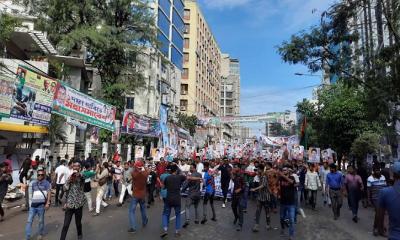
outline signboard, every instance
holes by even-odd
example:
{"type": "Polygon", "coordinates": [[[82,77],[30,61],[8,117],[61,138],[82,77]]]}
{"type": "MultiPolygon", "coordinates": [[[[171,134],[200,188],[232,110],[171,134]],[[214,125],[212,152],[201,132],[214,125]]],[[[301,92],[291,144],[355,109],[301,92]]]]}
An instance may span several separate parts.
{"type": "Polygon", "coordinates": [[[11,107],[13,94],[14,90],[15,78],[13,78],[13,76],[4,74],[3,76],[3,72],[1,76],[0,74],[0,117],[2,117],[9,118],[10,116],[11,107]]]}
{"type": "Polygon", "coordinates": [[[144,147],[142,146],[137,146],[139,145],[135,146],[135,160],[138,159],[143,158],[144,154],[144,147]]]}
{"type": "Polygon", "coordinates": [[[116,111],[115,107],[104,103],[89,96],[63,84],[62,82],[57,85],[57,90],[55,95],[53,107],[53,112],[60,115],[67,117],[71,117],[78,120],[94,125],[107,130],[114,131],[114,123],[116,111]]]}
{"type": "Polygon", "coordinates": [[[308,155],[308,162],[313,163],[319,163],[320,161],[320,148],[315,148],[311,147],[313,148],[309,148],[308,155]]]}
{"type": "Polygon", "coordinates": [[[17,70],[17,80],[12,98],[12,105],[10,113],[10,117],[42,125],[48,125],[51,117],[53,97],[56,91],[57,81],[35,72],[23,66],[19,66],[17,70]]]}
{"type": "Polygon", "coordinates": [[[170,145],[169,141],[167,120],[168,118],[168,110],[166,106],[162,105],[160,107],[160,127],[162,134],[162,136],[163,146],[166,147],[170,145]]]}
{"type": "Polygon", "coordinates": [[[114,143],[118,143],[119,141],[121,131],[120,124],[120,120],[115,120],[114,124],[115,128],[114,132],[112,133],[111,142],[114,143]]]}
{"type": "Polygon", "coordinates": [[[159,136],[160,132],[160,129],[158,120],[153,119],[143,116],[136,114],[131,110],[125,110],[123,119],[122,124],[121,132],[127,134],[131,134],[143,136],[155,137],[159,136]]]}

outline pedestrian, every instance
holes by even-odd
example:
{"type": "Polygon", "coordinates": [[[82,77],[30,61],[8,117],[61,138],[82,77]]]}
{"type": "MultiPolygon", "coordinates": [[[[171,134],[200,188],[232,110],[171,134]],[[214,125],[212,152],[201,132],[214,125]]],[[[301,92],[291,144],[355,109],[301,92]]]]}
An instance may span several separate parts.
{"type": "Polygon", "coordinates": [[[228,157],[227,159],[226,157],[222,160],[224,161],[223,164],[218,167],[217,170],[219,170],[221,174],[220,183],[221,181],[221,188],[223,196],[223,199],[222,208],[226,208],[228,189],[229,189],[229,185],[231,178],[231,173],[232,167],[229,163],[228,157]]]}
{"type": "Polygon", "coordinates": [[[6,156],[6,160],[5,158],[4,163],[8,164],[7,165],[7,169],[6,169],[8,174],[12,174],[13,168],[12,154],[7,154],[6,156]]]}
{"type": "Polygon", "coordinates": [[[374,237],[379,235],[378,224],[378,205],[379,207],[378,200],[379,192],[387,185],[385,176],[381,174],[381,170],[379,165],[377,164],[373,166],[373,170],[372,175],[368,177],[367,182],[368,198],[374,208],[375,212],[374,222],[373,227],[373,233],[374,237]]]}
{"type": "Polygon", "coordinates": [[[259,175],[260,181],[259,186],[258,186],[249,190],[252,192],[258,192],[257,197],[257,207],[255,217],[255,224],[253,228],[253,232],[258,232],[259,230],[260,218],[262,210],[264,209],[266,217],[266,223],[267,231],[271,229],[270,223],[271,225],[270,214],[270,207],[271,195],[268,186],[268,179],[264,170],[264,165],[260,164],[258,167],[257,171],[258,177],[259,175]]]}
{"type": "Polygon", "coordinates": [[[315,211],[317,199],[317,192],[321,185],[320,179],[317,172],[315,171],[315,167],[313,166],[311,166],[308,171],[305,178],[305,187],[309,193],[309,203],[313,211],[314,209],[315,211]]]}
{"type": "Polygon", "coordinates": [[[64,222],[61,234],[60,240],[65,240],[73,215],[75,215],[75,222],[77,231],[78,239],[82,239],[82,225],[81,221],[82,219],[83,207],[85,204],[86,200],[84,191],[85,179],[84,175],[81,174],[81,166],[79,162],[73,162],[73,172],[69,178],[64,186],[64,189],[66,193],[66,202],[64,206],[65,211],[64,222]]]}
{"type": "Polygon", "coordinates": [[[289,240],[292,240],[294,237],[294,222],[296,211],[296,206],[295,208],[296,201],[295,196],[296,190],[294,177],[290,175],[289,168],[287,166],[282,169],[282,172],[279,172],[280,198],[280,213],[281,233],[283,236],[285,227],[288,227],[289,233],[289,240]]]}
{"type": "Polygon", "coordinates": [[[4,163],[0,163],[0,221],[1,223],[4,219],[4,208],[3,210],[2,205],[5,195],[7,194],[8,186],[12,184],[13,180],[11,175],[9,172],[8,166],[7,163],[3,162],[4,163]]]}
{"type": "Polygon", "coordinates": [[[112,191],[113,187],[113,180],[114,168],[111,160],[109,160],[108,165],[108,173],[106,189],[105,196],[104,195],[105,200],[111,200],[111,199],[113,195],[112,191]]]}
{"type": "Polygon", "coordinates": [[[327,174],[326,180],[327,190],[329,190],[329,194],[331,199],[332,209],[334,217],[334,220],[337,220],[340,216],[340,210],[342,206],[343,200],[342,190],[343,184],[343,174],[337,171],[337,166],[333,163],[331,164],[330,165],[330,173],[327,174]]]}
{"type": "Polygon", "coordinates": [[[114,192],[116,197],[119,197],[120,192],[119,191],[119,187],[121,180],[122,176],[123,168],[121,165],[121,161],[119,158],[119,161],[118,159],[113,167],[113,182],[114,192]]]}
{"type": "Polygon", "coordinates": [[[98,164],[96,168],[96,181],[98,182],[96,198],[96,211],[93,216],[98,216],[100,213],[100,208],[101,204],[104,208],[108,207],[108,204],[104,202],[103,197],[107,187],[106,183],[108,179],[109,175],[108,166],[108,162],[104,162],[102,165],[98,164]]]}
{"type": "Polygon", "coordinates": [[[214,206],[213,201],[214,203],[215,189],[215,182],[214,177],[210,170],[210,164],[209,162],[205,162],[204,164],[203,162],[204,170],[204,174],[203,179],[205,191],[203,199],[203,218],[201,222],[201,224],[205,224],[207,221],[207,205],[209,201],[210,205],[212,212],[212,216],[211,220],[216,222],[216,215],[214,206]]]}
{"type": "Polygon", "coordinates": [[[183,189],[184,192],[186,187],[187,189],[188,187],[188,195],[186,199],[185,208],[185,218],[186,220],[184,226],[183,224],[183,228],[186,228],[190,223],[190,208],[193,204],[195,212],[195,224],[199,224],[198,211],[198,207],[201,197],[200,184],[203,180],[201,174],[196,171],[196,165],[197,164],[193,163],[190,166],[190,173],[187,178],[186,183],[187,183],[185,187],[183,189]]]}
{"type": "Polygon", "coordinates": [[[329,191],[327,191],[326,182],[326,178],[329,172],[330,172],[328,162],[325,161],[320,171],[320,178],[322,186],[322,192],[324,207],[327,203],[329,207],[331,207],[331,203],[329,195],[329,191]]]}
{"type": "Polygon", "coordinates": [[[145,201],[147,180],[149,174],[148,170],[144,168],[144,164],[141,160],[137,160],[134,165],[134,168],[132,174],[132,197],[129,208],[129,217],[130,227],[127,231],[131,233],[135,233],[137,229],[136,222],[136,217],[135,213],[137,204],[139,204],[141,213],[142,223],[143,228],[148,224],[148,219],[146,213],[145,201]]]}
{"type": "Polygon", "coordinates": [[[29,186],[32,181],[37,180],[37,176],[38,166],[36,161],[30,161],[31,163],[29,170],[28,170],[24,180],[26,184],[27,187],[26,188],[25,198],[26,202],[26,210],[29,210],[30,206],[30,202],[29,201],[30,195],[29,190],[30,190],[29,186]]]}
{"type": "Polygon", "coordinates": [[[55,201],[55,206],[57,206],[60,204],[62,204],[61,199],[63,198],[64,192],[63,187],[69,174],[69,169],[65,166],[66,164],[65,160],[63,160],[59,163],[61,164],[56,168],[55,173],[55,182],[56,186],[55,201]]]}
{"type": "Polygon", "coordinates": [[[181,191],[180,191],[182,184],[186,179],[186,177],[182,175],[177,175],[178,166],[172,163],[170,167],[169,167],[171,174],[166,177],[164,181],[164,185],[166,190],[166,197],[164,203],[164,207],[162,217],[162,222],[163,230],[160,236],[163,238],[167,236],[168,232],[168,227],[170,215],[173,207],[175,214],[175,236],[178,237],[180,236],[181,222],[181,191]]]}
{"type": "Polygon", "coordinates": [[[84,172],[83,170],[82,174],[84,178],[84,192],[86,199],[89,211],[90,212],[94,211],[93,210],[92,197],[91,189],[92,190],[91,184],[92,180],[96,175],[96,173],[92,168],[90,164],[87,161],[84,167],[84,172]]]}
{"type": "Polygon", "coordinates": [[[277,211],[277,198],[279,190],[278,174],[277,170],[274,169],[271,162],[267,162],[266,165],[266,172],[268,179],[269,188],[271,195],[271,204],[272,210],[275,214],[277,211]]]}
{"type": "Polygon", "coordinates": [[[126,194],[127,191],[129,196],[133,195],[132,194],[132,168],[130,168],[129,162],[124,162],[124,164],[121,181],[121,193],[119,197],[119,202],[118,206],[121,207],[124,202],[126,194]]]}
{"type": "Polygon", "coordinates": [[[25,231],[26,240],[30,240],[32,235],[32,224],[36,215],[38,216],[39,220],[39,230],[38,239],[43,239],[44,234],[44,230],[45,212],[50,206],[51,192],[51,184],[46,180],[45,171],[43,170],[38,170],[37,175],[37,179],[32,180],[29,184],[28,189],[29,187],[29,201],[30,205],[28,218],[25,231]]]}
{"type": "Polygon", "coordinates": [[[232,172],[232,178],[234,185],[233,191],[232,194],[232,200],[231,205],[234,216],[234,225],[238,224],[236,229],[237,231],[241,231],[242,230],[243,222],[243,196],[245,189],[245,183],[239,166],[236,162],[233,167],[232,172]]]}
{"type": "Polygon", "coordinates": [[[353,166],[349,165],[347,169],[347,173],[345,177],[344,184],[346,192],[344,193],[347,195],[350,209],[351,209],[353,216],[352,220],[356,223],[358,222],[358,216],[359,200],[360,202],[362,192],[364,188],[363,183],[361,178],[357,173],[353,166]]]}
{"type": "Polygon", "coordinates": [[[147,196],[148,194],[147,208],[150,208],[151,204],[154,204],[154,193],[157,181],[157,175],[155,170],[155,166],[150,166],[150,170],[147,181],[147,196]]]}
{"type": "Polygon", "coordinates": [[[378,234],[383,236],[387,235],[389,240],[400,240],[400,179],[400,162],[395,162],[392,168],[393,178],[394,182],[393,186],[388,187],[381,190],[379,194],[378,201],[378,218],[377,216],[378,222],[378,234]],[[388,234],[385,234],[384,225],[384,217],[386,211],[389,217],[389,225],[388,234]]]}

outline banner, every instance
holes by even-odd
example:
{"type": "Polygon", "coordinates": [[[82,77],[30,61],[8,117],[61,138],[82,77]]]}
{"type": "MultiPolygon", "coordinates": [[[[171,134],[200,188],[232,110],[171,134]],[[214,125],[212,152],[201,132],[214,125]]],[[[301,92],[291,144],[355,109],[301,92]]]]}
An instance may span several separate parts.
{"type": "Polygon", "coordinates": [[[160,128],[158,120],[153,119],[143,116],[136,114],[131,110],[125,110],[123,119],[121,132],[127,134],[132,134],[136,135],[154,137],[158,137],[160,133],[160,128]]]}
{"type": "Polygon", "coordinates": [[[111,142],[114,143],[119,143],[120,135],[121,131],[120,124],[120,120],[115,120],[114,123],[115,129],[113,133],[112,132],[111,142]]]}
{"type": "Polygon", "coordinates": [[[57,84],[57,90],[55,96],[53,104],[53,112],[66,117],[69,116],[75,119],[112,131],[114,131],[114,123],[116,111],[115,107],[104,103],[61,83],[57,84]]]}
{"type": "Polygon", "coordinates": [[[163,105],[161,105],[160,108],[160,127],[162,134],[163,146],[166,147],[170,145],[169,140],[169,139],[168,132],[169,134],[167,122],[168,118],[168,111],[167,106],[163,105]]]}
{"type": "Polygon", "coordinates": [[[144,157],[144,147],[142,146],[136,145],[135,148],[135,160],[139,159],[144,157]]]}
{"type": "Polygon", "coordinates": [[[93,144],[98,144],[99,142],[99,129],[97,127],[93,127],[91,130],[90,137],[90,142],[93,144]]]}
{"type": "Polygon", "coordinates": [[[308,156],[308,162],[313,163],[319,163],[320,161],[320,148],[315,148],[311,147],[310,149],[309,147],[308,156]]]}
{"type": "Polygon", "coordinates": [[[9,118],[11,109],[13,93],[14,92],[15,78],[12,77],[14,76],[8,75],[0,75],[0,117],[2,117],[9,118]]]}
{"type": "Polygon", "coordinates": [[[17,70],[17,80],[12,98],[12,107],[10,113],[10,117],[42,125],[48,125],[51,117],[52,107],[52,101],[56,91],[57,81],[35,72],[23,66],[19,66],[17,70]]]}
{"type": "Polygon", "coordinates": [[[67,121],[66,122],[71,125],[76,127],[77,128],[81,130],[86,130],[87,128],[87,123],[73,119],[74,118],[66,117],[67,121]]]}

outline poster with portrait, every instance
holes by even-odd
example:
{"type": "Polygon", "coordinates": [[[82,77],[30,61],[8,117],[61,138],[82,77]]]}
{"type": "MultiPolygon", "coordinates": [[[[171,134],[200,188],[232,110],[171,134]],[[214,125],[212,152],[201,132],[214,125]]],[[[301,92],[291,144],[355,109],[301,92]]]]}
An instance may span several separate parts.
{"type": "Polygon", "coordinates": [[[292,160],[296,160],[298,161],[303,160],[304,156],[304,146],[299,145],[295,145],[293,146],[292,147],[291,152],[291,156],[292,160]]]}
{"type": "Polygon", "coordinates": [[[98,144],[99,142],[99,128],[94,126],[94,128],[93,126],[90,132],[90,142],[93,144],[98,144]]]}
{"type": "Polygon", "coordinates": [[[330,148],[322,150],[321,154],[322,158],[322,161],[330,162],[333,158],[333,151],[330,148]]]}
{"type": "Polygon", "coordinates": [[[135,160],[140,159],[144,157],[144,146],[136,145],[135,148],[135,160]]]}
{"type": "Polygon", "coordinates": [[[13,76],[1,73],[0,78],[0,117],[2,117],[9,118],[11,109],[13,93],[14,91],[15,82],[15,78],[13,76]]]}
{"type": "Polygon", "coordinates": [[[58,82],[55,79],[49,78],[26,67],[22,66],[18,66],[17,71],[17,80],[13,91],[12,100],[12,104],[9,117],[22,120],[41,125],[48,125],[50,121],[52,109],[52,103],[58,82]]]}
{"type": "Polygon", "coordinates": [[[313,163],[319,163],[321,159],[320,160],[321,156],[320,153],[320,148],[310,147],[308,151],[308,162],[313,163]]]}
{"type": "Polygon", "coordinates": [[[163,156],[164,151],[163,148],[152,148],[151,151],[151,155],[153,159],[153,161],[157,161],[156,162],[160,161],[160,160],[163,156]]]}

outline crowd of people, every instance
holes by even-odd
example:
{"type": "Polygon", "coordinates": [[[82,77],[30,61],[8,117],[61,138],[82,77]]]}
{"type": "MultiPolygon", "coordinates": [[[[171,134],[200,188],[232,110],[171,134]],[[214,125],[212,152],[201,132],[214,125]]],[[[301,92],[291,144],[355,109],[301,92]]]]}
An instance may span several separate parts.
{"type": "MultiPolygon", "coordinates": [[[[181,236],[181,228],[188,228],[192,223],[191,219],[194,211],[194,224],[206,224],[208,220],[219,221],[215,208],[216,191],[221,191],[222,208],[226,208],[229,198],[232,211],[232,218],[236,231],[243,231],[244,221],[254,221],[253,232],[258,232],[261,225],[265,225],[267,229],[271,230],[271,215],[279,212],[281,234],[294,239],[298,215],[304,215],[303,208],[307,206],[314,211],[317,207],[318,190],[322,192],[323,204],[332,209],[332,216],[335,221],[340,218],[343,199],[347,197],[348,205],[353,215],[352,219],[356,224],[359,220],[358,211],[360,201],[364,207],[372,206],[375,212],[375,217],[371,226],[374,235],[388,236],[390,240],[400,240],[400,162],[396,162],[391,169],[377,163],[370,169],[349,165],[344,172],[334,163],[329,164],[325,162],[320,164],[285,160],[278,162],[272,162],[261,159],[230,159],[226,157],[213,159],[174,159],[168,162],[162,158],[158,161],[139,159],[127,162],[120,158],[110,160],[104,155],[100,158],[71,159],[67,156],[63,159],[57,157],[52,171],[48,171],[49,166],[37,158],[33,161],[28,157],[22,165],[20,172],[20,181],[26,185],[26,207],[29,212],[25,230],[26,240],[32,237],[32,224],[37,215],[39,222],[39,240],[44,234],[45,211],[51,206],[63,208],[65,215],[60,240],[65,239],[73,216],[75,216],[78,239],[82,239],[83,234],[81,222],[85,205],[94,216],[100,216],[112,202],[108,201],[114,197],[118,200],[117,206],[122,207],[128,202],[129,232],[134,233],[139,230],[136,221],[136,206],[140,205],[141,221],[143,228],[148,224],[147,209],[153,206],[157,197],[162,199],[164,206],[161,215],[162,222],[161,237],[168,236],[168,225],[173,208],[175,216],[175,236],[181,236]],[[254,218],[245,217],[244,213],[252,211],[248,207],[249,198],[255,199],[256,203],[254,218]],[[386,213],[389,217],[389,227],[385,226],[383,219],[386,213]],[[181,209],[185,209],[183,223],[181,217],[181,209]],[[220,186],[216,186],[216,177],[220,178],[220,186]],[[262,211],[265,215],[265,224],[261,220],[262,211]],[[202,204],[202,212],[199,216],[199,208],[202,204]],[[50,192],[55,188],[54,198],[50,192]],[[91,199],[94,190],[95,199],[91,199]],[[208,217],[211,209],[211,218],[208,217]]],[[[0,164],[0,205],[12,180],[7,162],[0,164]]],[[[0,216],[2,221],[5,212],[0,206],[0,216]]]]}

